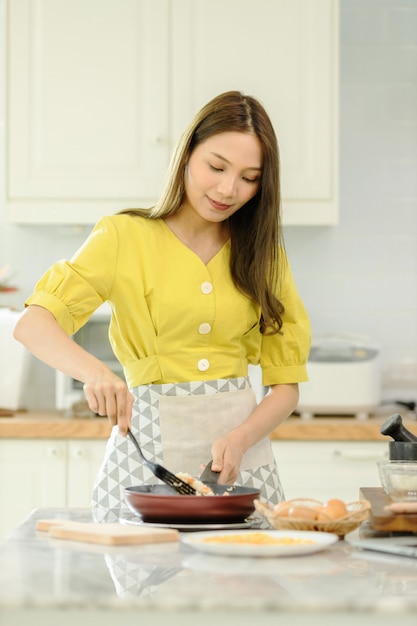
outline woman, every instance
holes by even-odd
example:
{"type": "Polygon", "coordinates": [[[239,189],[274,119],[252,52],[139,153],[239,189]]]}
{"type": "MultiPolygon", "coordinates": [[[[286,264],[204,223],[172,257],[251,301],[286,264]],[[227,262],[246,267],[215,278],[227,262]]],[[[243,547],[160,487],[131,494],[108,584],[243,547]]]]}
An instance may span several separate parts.
{"type": "Polygon", "coordinates": [[[101,219],[71,261],[56,262],[39,281],[15,329],[15,336],[40,360],[82,382],[90,410],[109,419],[114,426],[93,493],[93,503],[112,509],[123,505],[123,488],[132,484],[158,482],[142,464],[126,433],[129,425],[149,458],[174,471],[197,475],[203,463],[213,457],[213,470],[219,472],[219,483],[261,487],[263,497],[274,505],[284,497],[268,436],[295,409],[298,399],[298,383],[307,380],[306,365],[310,341],[308,316],[297,293],[283,247],[280,220],[280,191],[278,145],[271,122],[260,102],[233,90],[218,96],[201,109],[182,136],[173,156],[166,185],[159,202],[151,209],[134,209],[101,219]],[[70,338],[105,300],[113,309],[109,331],[112,348],[122,364],[127,384],[70,338]],[[249,363],[262,365],[264,385],[271,389],[258,406],[247,376],[249,363]]]}

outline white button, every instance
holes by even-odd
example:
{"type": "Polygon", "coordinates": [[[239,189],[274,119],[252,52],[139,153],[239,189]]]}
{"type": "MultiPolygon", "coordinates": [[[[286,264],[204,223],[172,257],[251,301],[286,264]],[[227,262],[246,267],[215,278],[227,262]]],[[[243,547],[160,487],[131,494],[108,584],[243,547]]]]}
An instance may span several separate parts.
{"type": "Polygon", "coordinates": [[[201,359],[200,361],[199,359],[197,366],[199,371],[205,371],[209,369],[210,365],[208,360],[206,359],[201,359]]]}
{"type": "Polygon", "coordinates": [[[202,334],[207,334],[211,332],[211,325],[208,323],[202,323],[199,327],[199,333],[202,334]]]}
{"type": "Polygon", "coordinates": [[[201,284],[201,289],[202,293],[206,294],[210,294],[213,290],[213,286],[210,282],[206,281],[201,284]]]}

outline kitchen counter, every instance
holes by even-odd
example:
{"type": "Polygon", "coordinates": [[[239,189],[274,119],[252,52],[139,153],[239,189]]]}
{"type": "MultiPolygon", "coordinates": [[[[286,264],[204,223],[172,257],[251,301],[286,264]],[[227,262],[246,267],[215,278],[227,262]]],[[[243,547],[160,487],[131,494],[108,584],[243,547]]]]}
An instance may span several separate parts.
{"type": "Polygon", "coordinates": [[[57,439],[107,439],[111,431],[111,426],[107,418],[77,418],[67,417],[58,412],[16,412],[13,416],[0,418],[0,438],[57,439]]]}
{"type": "MultiPolygon", "coordinates": [[[[379,441],[388,442],[392,438],[385,435],[381,435],[380,428],[383,423],[392,413],[383,415],[373,416],[365,420],[360,420],[349,417],[315,417],[312,419],[302,419],[299,417],[292,416],[284,422],[271,434],[271,438],[275,440],[289,440],[294,441],[298,440],[309,441],[379,441]]],[[[405,418],[403,420],[404,426],[413,433],[417,435],[417,421],[405,418]]]]}
{"type": "MultiPolygon", "coordinates": [[[[52,439],[56,438],[87,439],[107,439],[110,433],[111,426],[106,418],[70,418],[56,412],[45,412],[33,413],[17,412],[13,416],[0,418],[0,438],[27,438],[34,439],[45,438],[52,439]]],[[[360,420],[349,417],[316,417],[312,419],[302,419],[296,416],[291,416],[272,433],[271,438],[279,440],[288,440],[381,441],[387,441],[391,439],[380,434],[380,427],[387,417],[396,411],[392,413],[372,416],[365,420],[360,420]]],[[[404,415],[403,420],[404,425],[412,432],[417,435],[417,421],[404,415]]]]}
{"type": "MultiPolygon", "coordinates": [[[[0,623],[9,626],[57,626],[93,623],[102,626],[113,626],[116,620],[124,626],[147,624],[158,626],[212,626],[216,624],[232,626],[274,625],[291,626],[343,626],[354,623],[359,626],[392,626],[393,621],[405,626],[415,626],[417,607],[417,559],[354,550],[347,541],[340,541],[324,551],[311,555],[292,557],[257,558],[204,555],[179,542],[139,546],[111,547],[52,538],[35,530],[36,520],[53,518],[92,521],[91,511],[87,509],[37,509],[12,532],[0,548],[0,623]]],[[[347,536],[347,540],[359,533],[355,531],[347,536]]],[[[360,534],[367,532],[365,523],[360,534]]]]}

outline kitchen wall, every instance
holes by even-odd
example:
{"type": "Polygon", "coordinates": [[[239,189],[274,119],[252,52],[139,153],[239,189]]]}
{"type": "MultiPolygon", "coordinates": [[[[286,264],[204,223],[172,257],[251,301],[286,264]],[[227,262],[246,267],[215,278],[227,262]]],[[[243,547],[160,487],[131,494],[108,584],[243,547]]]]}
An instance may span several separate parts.
{"type": "MultiPolygon", "coordinates": [[[[311,316],[313,332],[345,331],[368,335],[380,345],[387,387],[383,396],[417,399],[417,0],[341,0],[340,112],[340,224],[335,227],[286,227],[286,244],[299,289],[311,316]]],[[[83,241],[89,229],[84,228],[45,226],[18,226],[4,222],[4,207],[0,203],[0,267],[10,263],[20,292],[0,297],[0,303],[21,308],[37,279],[52,262],[70,255],[83,241]]],[[[54,376],[51,370],[31,357],[25,405],[31,410],[54,407],[54,376]]],[[[1,71],[5,71],[4,42],[0,51],[1,71]]],[[[4,22],[4,0],[0,0],[0,27],[4,22]]],[[[0,119],[0,142],[4,143],[4,119],[0,119]]],[[[4,180],[0,179],[0,197],[4,196],[4,180]]],[[[0,162],[0,171],[4,171],[4,164],[0,162]]]]}
{"type": "Polygon", "coordinates": [[[288,228],[286,232],[287,247],[300,290],[310,313],[314,332],[347,331],[367,334],[380,344],[384,369],[384,380],[392,389],[385,390],[384,397],[417,398],[417,0],[341,0],[340,65],[340,224],[334,228],[288,228]]]}

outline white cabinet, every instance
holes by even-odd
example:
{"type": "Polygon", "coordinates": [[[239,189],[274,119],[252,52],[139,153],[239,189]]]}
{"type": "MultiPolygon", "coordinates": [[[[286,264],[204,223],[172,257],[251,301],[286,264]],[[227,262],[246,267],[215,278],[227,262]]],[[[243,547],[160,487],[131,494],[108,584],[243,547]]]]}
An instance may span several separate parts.
{"type": "Polygon", "coordinates": [[[338,498],[348,502],[358,500],[360,487],[381,487],[376,461],[388,458],[388,451],[386,443],[370,441],[350,442],[340,441],[292,441],[274,440],[272,444],[286,498],[289,499],[301,497],[317,499],[323,501],[332,498],[338,498]]]}
{"type": "Polygon", "coordinates": [[[107,440],[98,440],[94,441],[80,440],[70,440],[67,444],[67,475],[66,506],[73,507],[81,507],[90,506],[91,502],[92,488],[94,484],[96,476],[104,457],[107,440]]]}
{"type": "Polygon", "coordinates": [[[58,440],[13,440],[5,439],[0,441],[0,506],[1,510],[0,523],[0,537],[2,537],[16,525],[35,508],[47,506],[65,506],[66,502],[66,468],[66,443],[58,440]]]}
{"type": "Polygon", "coordinates": [[[249,0],[189,0],[177,4],[172,16],[175,59],[173,66],[173,84],[181,87],[174,95],[174,131],[177,136],[187,123],[191,112],[196,110],[216,94],[233,88],[258,97],[268,110],[278,137],[280,149],[284,222],[288,224],[331,224],[337,221],[338,120],[337,115],[338,69],[338,0],[260,0],[255,5],[249,0]]]}
{"type": "Polygon", "coordinates": [[[259,97],[269,111],[278,135],[281,156],[284,221],[289,224],[332,224],[337,222],[337,186],[338,0],[259,0],[255,8],[250,0],[190,0],[107,0],[8,0],[6,89],[9,98],[6,114],[7,149],[5,178],[7,219],[21,223],[93,223],[102,215],[131,206],[151,205],[158,197],[174,143],[198,108],[219,92],[236,88],[259,97]]]}
{"type": "Polygon", "coordinates": [[[105,2],[98,0],[13,0],[8,2],[8,81],[6,86],[9,105],[7,111],[7,206],[10,219],[17,222],[60,223],[89,223],[105,213],[154,199],[167,166],[169,122],[168,0],[109,0],[105,2]]]}
{"type": "Polygon", "coordinates": [[[90,507],[92,489],[96,474],[104,456],[106,440],[4,439],[0,441],[0,507],[1,511],[0,522],[0,539],[35,508],[44,507],[90,507]]]}

